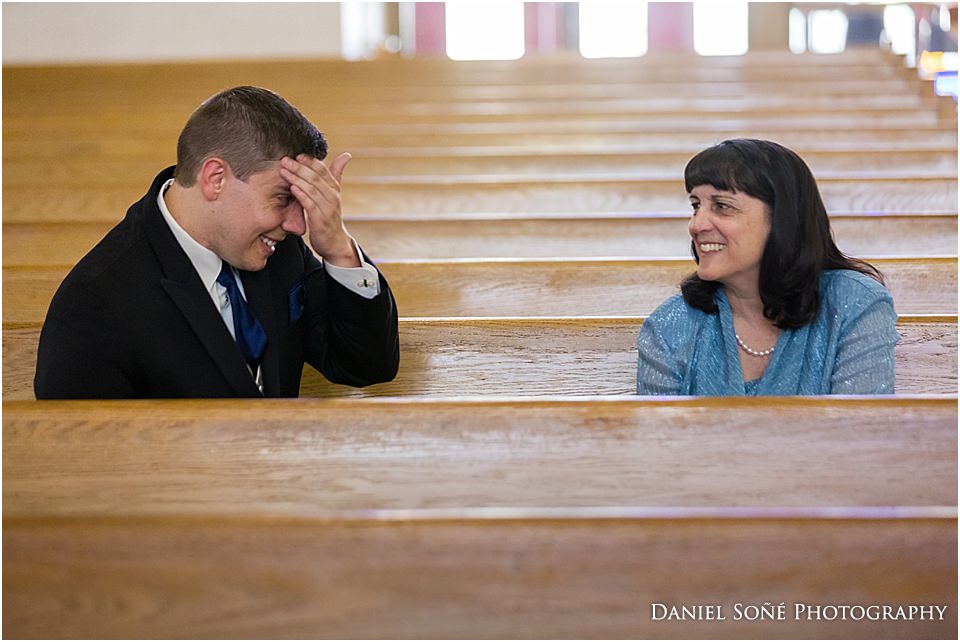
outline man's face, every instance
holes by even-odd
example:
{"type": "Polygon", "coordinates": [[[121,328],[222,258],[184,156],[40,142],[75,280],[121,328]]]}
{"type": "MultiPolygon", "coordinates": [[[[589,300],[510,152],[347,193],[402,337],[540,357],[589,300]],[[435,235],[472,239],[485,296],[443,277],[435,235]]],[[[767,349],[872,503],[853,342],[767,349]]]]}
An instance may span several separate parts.
{"type": "Polygon", "coordinates": [[[225,180],[222,195],[214,221],[214,230],[209,239],[212,250],[233,266],[246,271],[255,271],[263,269],[275,250],[274,246],[289,234],[303,235],[306,230],[303,208],[290,192],[290,184],[281,177],[279,172],[280,162],[274,162],[266,169],[251,175],[244,181],[239,180],[229,171],[225,180]]]}

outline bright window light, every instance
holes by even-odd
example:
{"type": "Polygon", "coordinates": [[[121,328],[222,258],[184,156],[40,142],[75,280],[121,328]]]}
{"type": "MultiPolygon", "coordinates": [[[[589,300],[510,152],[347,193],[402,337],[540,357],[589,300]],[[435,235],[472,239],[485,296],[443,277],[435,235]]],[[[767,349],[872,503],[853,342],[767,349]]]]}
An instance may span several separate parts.
{"type": "Polygon", "coordinates": [[[742,55],[748,51],[748,5],[747,1],[737,2],[716,2],[694,1],[693,6],[693,32],[694,50],[701,55],[742,55]]]}
{"type": "Polygon", "coordinates": [[[809,13],[809,47],[812,52],[824,54],[841,53],[845,48],[848,21],[842,10],[814,10],[809,13]]]}
{"type": "Polygon", "coordinates": [[[899,55],[914,52],[916,47],[916,28],[914,11],[907,5],[900,4],[884,7],[883,18],[884,30],[891,43],[892,52],[899,55]]]}
{"type": "Polygon", "coordinates": [[[376,3],[341,3],[341,48],[343,57],[348,60],[356,60],[366,58],[373,58],[378,46],[382,41],[385,29],[383,9],[376,3]]]}
{"type": "Polygon", "coordinates": [[[800,54],[806,51],[807,30],[806,17],[801,10],[794,8],[789,11],[788,26],[789,49],[796,54],[800,54]]]}
{"type": "Polygon", "coordinates": [[[513,60],[522,57],[525,51],[524,28],[524,2],[446,2],[445,6],[446,24],[446,50],[449,57],[455,60],[513,60]]]}
{"type": "Polygon", "coordinates": [[[581,54],[586,58],[623,57],[635,57],[645,55],[648,47],[648,29],[647,2],[616,3],[612,2],[580,2],[579,7],[579,45],[581,54]]]}
{"type": "Polygon", "coordinates": [[[956,103],[958,96],[958,79],[956,70],[955,71],[941,72],[936,74],[935,83],[935,93],[938,95],[951,95],[956,103]]]}

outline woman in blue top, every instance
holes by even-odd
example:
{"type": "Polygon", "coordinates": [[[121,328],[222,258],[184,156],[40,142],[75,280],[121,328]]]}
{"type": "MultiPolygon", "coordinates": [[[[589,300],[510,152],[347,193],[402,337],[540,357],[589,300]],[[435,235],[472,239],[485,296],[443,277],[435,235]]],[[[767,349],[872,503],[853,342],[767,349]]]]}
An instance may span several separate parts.
{"type": "Polygon", "coordinates": [[[696,155],[685,168],[685,183],[693,210],[689,228],[697,271],[681,283],[681,292],[660,305],[642,326],[638,341],[637,393],[644,395],[767,395],[890,394],[894,393],[894,347],[899,338],[893,302],[878,271],[868,263],[845,256],[833,242],[828,217],[811,171],[797,154],[773,142],[742,139],[725,141],[696,155]]]}

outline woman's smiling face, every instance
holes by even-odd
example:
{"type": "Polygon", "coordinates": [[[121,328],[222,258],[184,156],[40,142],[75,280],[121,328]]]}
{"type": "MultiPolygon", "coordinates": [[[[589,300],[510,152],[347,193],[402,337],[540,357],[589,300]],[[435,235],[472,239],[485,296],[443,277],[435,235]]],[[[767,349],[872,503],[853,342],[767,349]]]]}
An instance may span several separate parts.
{"type": "Polygon", "coordinates": [[[770,210],[766,203],[745,193],[719,190],[708,184],[695,186],[689,194],[693,212],[688,228],[699,261],[697,273],[702,280],[719,282],[745,295],[758,292],[760,262],[771,229],[770,210]]]}

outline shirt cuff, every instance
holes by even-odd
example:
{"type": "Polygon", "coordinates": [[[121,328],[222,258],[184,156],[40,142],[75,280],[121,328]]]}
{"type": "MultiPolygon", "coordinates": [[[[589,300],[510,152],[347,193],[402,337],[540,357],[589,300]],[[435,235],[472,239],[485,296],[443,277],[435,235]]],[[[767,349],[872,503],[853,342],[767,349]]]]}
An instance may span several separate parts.
{"type": "Polygon", "coordinates": [[[361,267],[347,268],[337,266],[323,260],[324,269],[333,279],[352,292],[367,299],[373,299],[380,293],[379,274],[375,267],[366,261],[355,240],[354,247],[361,262],[361,267]]]}

